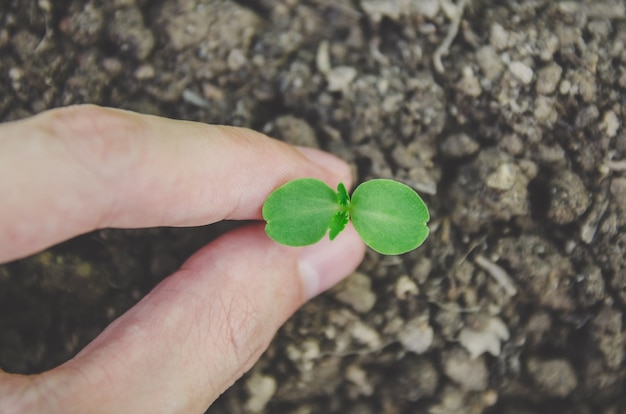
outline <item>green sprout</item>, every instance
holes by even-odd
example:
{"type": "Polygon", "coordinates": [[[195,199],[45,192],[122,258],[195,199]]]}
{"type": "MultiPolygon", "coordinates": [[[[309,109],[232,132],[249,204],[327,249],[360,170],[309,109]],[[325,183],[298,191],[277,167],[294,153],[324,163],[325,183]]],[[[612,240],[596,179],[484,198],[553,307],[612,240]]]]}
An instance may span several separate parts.
{"type": "Polygon", "coordinates": [[[262,214],[267,223],[265,229],[268,236],[278,243],[290,246],[303,246],[313,244],[321,240],[328,230],[330,240],[334,239],[346,226],[350,218],[358,234],[369,247],[382,254],[391,255],[403,254],[420,246],[428,236],[429,230],[426,224],[429,220],[429,212],[421,197],[407,185],[389,179],[375,179],[360,184],[350,197],[343,182],[339,184],[336,192],[322,181],[311,178],[304,178],[291,181],[274,190],[268,197],[263,205],[262,214]]]}

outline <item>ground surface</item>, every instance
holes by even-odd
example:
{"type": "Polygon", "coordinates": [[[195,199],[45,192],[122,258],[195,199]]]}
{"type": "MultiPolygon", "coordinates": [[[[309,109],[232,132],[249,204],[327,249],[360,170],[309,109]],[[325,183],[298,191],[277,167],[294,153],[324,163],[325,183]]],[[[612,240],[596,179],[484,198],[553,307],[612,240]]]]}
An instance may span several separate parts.
{"type": "MultiPolygon", "coordinates": [[[[97,1],[7,0],[0,3],[0,119],[9,122],[57,106],[88,102],[179,118],[252,127],[289,142],[322,147],[353,163],[359,180],[390,176],[417,188],[432,209],[431,237],[421,249],[398,258],[368,254],[358,273],[341,286],[304,307],[282,330],[258,365],[215,404],[209,412],[350,413],[624,413],[626,380],[624,311],[626,307],[626,135],[624,127],[626,88],[626,13],[623,1],[470,1],[463,7],[444,0],[240,0],[127,0],[97,1]]],[[[67,359],[221,229],[214,227],[196,229],[106,230],[85,236],[19,262],[0,267],[0,367],[11,372],[40,372],[67,359]]]]}

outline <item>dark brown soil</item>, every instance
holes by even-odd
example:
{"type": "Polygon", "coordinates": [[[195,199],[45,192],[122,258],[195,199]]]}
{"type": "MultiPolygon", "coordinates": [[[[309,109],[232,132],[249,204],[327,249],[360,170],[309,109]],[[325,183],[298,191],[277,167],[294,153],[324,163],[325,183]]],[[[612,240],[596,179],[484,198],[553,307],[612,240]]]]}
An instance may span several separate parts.
{"type": "MultiPolygon", "coordinates": [[[[431,236],[421,249],[400,257],[367,256],[357,275],[307,305],[285,325],[261,361],[208,411],[214,413],[266,412],[271,413],[622,413],[626,404],[625,330],[626,288],[626,134],[624,127],[626,92],[626,6],[619,0],[557,1],[419,0],[159,0],[5,0],[0,2],[0,120],[20,119],[49,108],[87,102],[177,118],[250,127],[289,142],[322,147],[353,163],[359,180],[386,176],[408,183],[422,194],[431,208],[431,236]]],[[[194,229],[104,230],[80,237],[24,260],[0,267],[0,367],[8,372],[37,373],[66,361],[194,251],[223,230],[221,225],[194,229]]]]}

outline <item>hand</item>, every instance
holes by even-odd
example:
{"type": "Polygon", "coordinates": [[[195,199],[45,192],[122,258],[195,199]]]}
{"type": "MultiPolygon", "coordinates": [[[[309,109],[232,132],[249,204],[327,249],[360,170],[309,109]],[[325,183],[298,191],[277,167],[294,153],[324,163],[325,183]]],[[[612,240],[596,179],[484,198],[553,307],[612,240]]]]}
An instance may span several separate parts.
{"type": "MultiPolygon", "coordinates": [[[[49,111],[29,119],[0,125],[0,263],[17,259],[84,232],[106,227],[197,226],[225,219],[261,219],[262,202],[273,189],[296,177],[316,177],[335,187],[339,181],[350,184],[349,166],[331,155],[312,149],[297,149],[249,130],[179,121],[90,106],[79,106],[49,111]]],[[[226,389],[253,365],[268,345],[279,326],[308,299],[332,286],[356,268],[364,256],[364,246],[352,228],[346,231],[330,244],[327,240],[306,248],[289,248],[268,240],[260,223],[239,228],[217,239],[191,257],[177,272],[164,280],[135,306],[109,326],[73,359],[44,374],[29,376],[0,373],[0,413],[58,412],[69,413],[106,412],[202,412],[226,389]]]]}

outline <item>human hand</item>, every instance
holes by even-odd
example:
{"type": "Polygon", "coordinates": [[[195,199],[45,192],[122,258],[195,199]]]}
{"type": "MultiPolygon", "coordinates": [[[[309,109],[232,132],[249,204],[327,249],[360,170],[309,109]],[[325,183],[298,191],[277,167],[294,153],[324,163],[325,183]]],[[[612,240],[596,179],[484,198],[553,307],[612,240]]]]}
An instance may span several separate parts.
{"type": "MultiPolygon", "coordinates": [[[[338,182],[351,183],[349,166],[331,155],[312,149],[297,149],[249,130],[178,121],[91,106],[79,106],[49,111],[29,119],[0,125],[0,263],[17,259],[84,232],[107,227],[196,226],[227,219],[261,219],[261,205],[268,194],[280,185],[298,177],[316,177],[335,187],[338,182]]],[[[29,376],[0,373],[0,413],[58,412],[69,413],[202,412],[226,389],[254,364],[268,345],[279,326],[308,299],[334,285],[357,267],[364,255],[364,246],[351,227],[330,244],[327,240],[306,248],[288,248],[269,240],[260,223],[245,226],[224,235],[194,254],[177,272],[164,280],[137,304],[109,326],[73,359],[44,374],[29,376]]]]}

